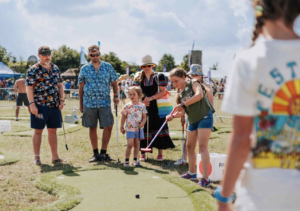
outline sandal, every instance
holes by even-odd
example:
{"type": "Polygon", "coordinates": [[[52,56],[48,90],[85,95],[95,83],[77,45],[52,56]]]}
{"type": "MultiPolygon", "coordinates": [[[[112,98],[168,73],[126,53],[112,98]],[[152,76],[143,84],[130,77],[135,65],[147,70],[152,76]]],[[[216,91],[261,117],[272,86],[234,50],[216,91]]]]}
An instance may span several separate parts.
{"type": "Polygon", "coordinates": [[[66,162],[66,160],[60,158],[52,161],[53,164],[57,164],[66,162]]]}

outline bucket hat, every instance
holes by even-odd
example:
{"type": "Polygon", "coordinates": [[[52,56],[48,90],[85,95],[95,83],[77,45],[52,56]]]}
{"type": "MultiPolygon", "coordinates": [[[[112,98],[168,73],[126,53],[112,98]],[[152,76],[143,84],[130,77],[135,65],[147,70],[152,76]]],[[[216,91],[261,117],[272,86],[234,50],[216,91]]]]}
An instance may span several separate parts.
{"type": "Polygon", "coordinates": [[[21,74],[21,78],[26,78],[26,74],[21,74]]]}
{"type": "Polygon", "coordinates": [[[139,67],[141,68],[141,66],[146,65],[153,65],[155,68],[156,64],[152,62],[152,57],[149,55],[147,55],[142,58],[142,63],[139,67]]]}
{"type": "Polygon", "coordinates": [[[202,70],[202,66],[198,64],[192,64],[190,67],[190,71],[186,74],[191,75],[204,75],[202,70]]]}

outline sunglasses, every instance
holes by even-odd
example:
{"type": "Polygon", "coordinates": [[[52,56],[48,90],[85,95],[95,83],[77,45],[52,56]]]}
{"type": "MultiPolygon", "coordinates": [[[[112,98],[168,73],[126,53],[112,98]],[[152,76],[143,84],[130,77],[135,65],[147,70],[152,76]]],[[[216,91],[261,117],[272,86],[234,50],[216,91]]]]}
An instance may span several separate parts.
{"type": "Polygon", "coordinates": [[[51,56],[51,52],[46,52],[48,53],[40,53],[40,55],[45,56],[49,56],[47,55],[51,56]]]}
{"type": "Polygon", "coordinates": [[[141,68],[145,68],[148,67],[149,68],[153,66],[151,65],[145,65],[141,66],[141,68]]]}
{"type": "Polygon", "coordinates": [[[98,57],[100,54],[100,52],[96,54],[90,54],[91,57],[98,57]]]}

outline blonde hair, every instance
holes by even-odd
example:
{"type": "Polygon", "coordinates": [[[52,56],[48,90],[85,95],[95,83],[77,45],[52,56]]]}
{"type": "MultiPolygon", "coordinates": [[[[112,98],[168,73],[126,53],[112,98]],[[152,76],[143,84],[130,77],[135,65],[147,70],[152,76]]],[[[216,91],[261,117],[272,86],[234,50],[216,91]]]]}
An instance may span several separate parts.
{"type": "Polygon", "coordinates": [[[143,97],[143,93],[141,88],[138,86],[131,86],[128,90],[128,95],[129,93],[129,92],[133,90],[136,91],[140,99],[141,98],[143,97]]]}

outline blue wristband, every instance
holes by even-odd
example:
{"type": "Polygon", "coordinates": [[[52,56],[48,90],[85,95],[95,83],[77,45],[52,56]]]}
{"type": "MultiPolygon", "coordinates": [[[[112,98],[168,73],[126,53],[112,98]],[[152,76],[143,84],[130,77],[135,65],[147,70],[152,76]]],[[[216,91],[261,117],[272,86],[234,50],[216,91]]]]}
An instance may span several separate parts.
{"type": "Polygon", "coordinates": [[[233,194],[229,197],[223,197],[220,192],[223,190],[221,189],[223,188],[219,187],[215,189],[214,196],[217,200],[223,203],[228,203],[232,202],[234,198],[234,194],[233,194]]]}

